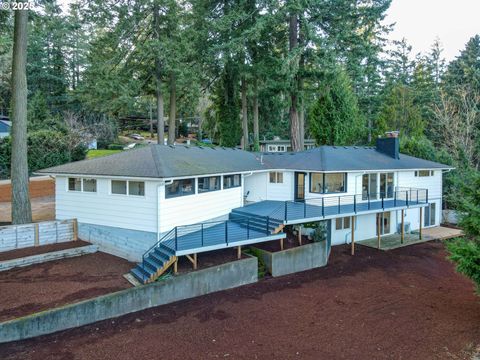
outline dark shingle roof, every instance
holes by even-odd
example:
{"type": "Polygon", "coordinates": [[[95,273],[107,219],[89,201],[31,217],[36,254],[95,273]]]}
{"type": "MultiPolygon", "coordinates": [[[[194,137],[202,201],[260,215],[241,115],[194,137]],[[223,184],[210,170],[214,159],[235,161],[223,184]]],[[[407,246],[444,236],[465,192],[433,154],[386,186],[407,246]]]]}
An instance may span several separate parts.
{"type": "Polygon", "coordinates": [[[38,171],[38,173],[63,174],[72,174],[114,176],[160,178],[177,177],[195,175],[224,173],[243,172],[264,169],[254,153],[228,148],[217,148],[202,147],[151,145],[139,149],[129,150],[113,155],[70,163],[38,171]]]}
{"type": "Polygon", "coordinates": [[[297,153],[270,153],[264,154],[254,153],[228,148],[218,148],[178,146],[151,145],[139,149],[131,150],[104,157],[70,163],[38,171],[38,173],[55,174],[68,174],[133,177],[158,178],[164,178],[211,174],[230,173],[274,169],[308,170],[315,171],[334,171],[416,169],[445,169],[449,166],[401,154],[398,160],[368,147],[344,147],[324,146],[297,153]]]}
{"type": "Polygon", "coordinates": [[[280,168],[302,170],[329,171],[366,170],[423,169],[439,169],[450,168],[450,166],[401,154],[399,160],[384,154],[371,147],[341,146],[322,146],[312,149],[295,153],[272,153],[263,155],[263,160],[266,165],[271,168],[280,168]]]}

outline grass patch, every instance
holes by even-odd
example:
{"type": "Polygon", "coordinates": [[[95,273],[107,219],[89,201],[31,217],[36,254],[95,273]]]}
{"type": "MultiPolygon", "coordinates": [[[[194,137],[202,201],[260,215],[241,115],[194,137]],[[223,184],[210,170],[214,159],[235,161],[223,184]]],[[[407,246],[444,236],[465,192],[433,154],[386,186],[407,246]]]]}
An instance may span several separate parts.
{"type": "Polygon", "coordinates": [[[87,159],[91,159],[101,157],[110,155],[121,152],[123,150],[103,150],[105,149],[100,150],[96,150],[92,149],[93,150],[89,150],[87,154],[87,159]]]}
{"type": "Polygon", "coordinates": [[[267,273],[267,269],[262,257],[261,258],[260,252],[258,249],[250,247],[242,251],[246,254],[257,257],[258,261],[258,278],[260,279],[264,277],[267,273]]]}

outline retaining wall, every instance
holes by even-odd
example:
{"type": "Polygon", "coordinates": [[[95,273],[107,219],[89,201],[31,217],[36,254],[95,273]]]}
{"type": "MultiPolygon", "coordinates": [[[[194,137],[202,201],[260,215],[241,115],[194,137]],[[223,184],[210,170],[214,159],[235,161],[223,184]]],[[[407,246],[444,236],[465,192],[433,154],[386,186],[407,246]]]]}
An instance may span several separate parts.
{"type": "Polygon", "coordinates": [[[279,276],[307,270],[324,266],[327,264],[329,251],[327,241],[320,241],[277,252],[270,252],[256,248],[269,272],[273,276],[279,276]]]}
{"type": "Polygon", "coordinates": [[[61,259],[74,257],[97,252],[99,247],[96,245],[88,245],[80,247],[69,249],[29,256],[21,258],[2,261],[0,263],[0,271],[4,271],[9,270],[16,267],[21,267],[28,266],[61,259]]]}
{"type": "Polygon", "coordinates": [[[76,219],[70,219],[68,220],[62,220],[33,223],[21,225],[16,225],[0,226],[0,252],[8,251],[23,248],[71,241],[77,239],[76,230],[76,219]]]}
{"type": "Polygon", "coordinates": [[[258,278],[258,260],[253,256],[248,258],[177,276],[161,281],[146,285],[133,288],[87,300],[1,323],[0,324],[0,343],[25,339],[85,325],[153,307],[207,294],[256,282],[258,278]]]}

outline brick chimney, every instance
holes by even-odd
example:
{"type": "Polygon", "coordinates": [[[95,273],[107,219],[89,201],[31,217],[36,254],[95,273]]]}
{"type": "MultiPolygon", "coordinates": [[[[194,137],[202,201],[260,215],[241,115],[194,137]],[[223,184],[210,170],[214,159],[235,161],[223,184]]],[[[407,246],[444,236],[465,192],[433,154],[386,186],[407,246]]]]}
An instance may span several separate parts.
{"type": "Polygon", "coordinates": [[[399,131],[390,131],[385,133],[385,138],[378,138],[376,142],[376,150],[395,159],[399,159],[399,137],[398,139],[399,131]]]}

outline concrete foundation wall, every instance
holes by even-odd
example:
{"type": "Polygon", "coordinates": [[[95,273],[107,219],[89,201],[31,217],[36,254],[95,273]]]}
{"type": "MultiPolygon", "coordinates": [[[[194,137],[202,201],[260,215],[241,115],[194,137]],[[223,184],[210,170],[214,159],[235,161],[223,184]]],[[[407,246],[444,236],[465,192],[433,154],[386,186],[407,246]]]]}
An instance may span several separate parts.
{"type": "Polygon", "coordinates": [[[277,252],[269,252],[261,249],[257,249],[269,272],[274,276],[279,276],[321,267],[326,265],[328,261],[328,256],[327,241],[321,241],[277,252]]]}
{"type": "Polygon", "coordinates": [[[80,239],[90,242],[99,246],[99,250],[108,253],[124,258],[130,261],[139,262],[146,251],[157,242],[157,234],[152,232],[125,229],[107,226],[83,223],[78,223],[78,235],[80,239]]]}
{"type": "Polygon", "coordinates": [[[236,287],[257,282],[258,261],[254,256],[244,259],[170,278],[163,281],[129,289],[73,304],[53,309],[5,322],[0,323],[0,343],[20,340],[85,325],[153,307],[236,287]]]}

